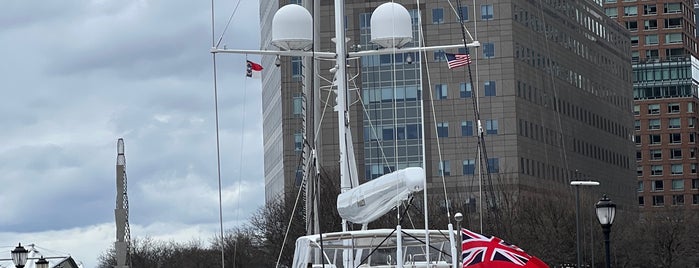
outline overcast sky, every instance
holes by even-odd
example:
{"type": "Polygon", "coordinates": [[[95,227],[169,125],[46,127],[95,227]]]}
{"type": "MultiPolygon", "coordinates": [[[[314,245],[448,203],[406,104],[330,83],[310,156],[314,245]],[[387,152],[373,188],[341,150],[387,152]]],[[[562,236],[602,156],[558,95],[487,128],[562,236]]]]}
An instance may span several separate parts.
{"type": "MultiPolygon", "coordinates": [[[[0,130],[0,259],[9,257],[9,252],[19,242],[69,254],[89,268],[96,266],[98,256],[109,249],[115,239],[114,225],[116,140],[124,137],[132,238],[144,237],[185,242],[196,239],[208,242],[218,231],[218,190],[213,82],[212,74],[210,1],[162,0],[67,0],[61,1],[3,0],[0,10],[0,130]]],[[[245,55],[219,55],[219,97],[224,223],[226,229],[234,227],[262,205],[264,198],[261,127],[260,80],[245,79],[245,55]]],[[[258,0],[244,0],[222,42],[229,48],[259,49],[258,0]]],[[[216,36],[220,35],[237,1],[216,1],[216,36]]],[[[259,56],[250,55],[250,60],[259,60],[259,56]]]]}

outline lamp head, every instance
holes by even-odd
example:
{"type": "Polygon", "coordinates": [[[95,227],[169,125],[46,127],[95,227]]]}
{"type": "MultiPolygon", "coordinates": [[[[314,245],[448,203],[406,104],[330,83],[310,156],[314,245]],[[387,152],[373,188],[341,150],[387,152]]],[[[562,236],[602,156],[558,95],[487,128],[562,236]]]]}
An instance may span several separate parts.
{"type": "Polygon", "coordinates": [[[600,223],[604,227],[610,227],[613,223],[615,217],[615,213],[616,205],[608,198],[606,194],[595,204],[597,217],[600,223]]]}
{"type": "Polygon", "coordinates": [[[24,248],[21,244],[22,243],[18,243],[18,245],[15,249],[11,251],[12,260],[16,267],[21,268],[25,266],[27,260],[28,254],[28,250],[24,248]]]}

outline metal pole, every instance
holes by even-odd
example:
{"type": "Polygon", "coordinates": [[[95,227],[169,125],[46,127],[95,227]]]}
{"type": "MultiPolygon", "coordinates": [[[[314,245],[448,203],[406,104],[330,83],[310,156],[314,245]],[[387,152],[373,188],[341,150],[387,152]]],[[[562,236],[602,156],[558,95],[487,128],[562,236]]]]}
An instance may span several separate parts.
{"type": "Polygon", "coordinates": [[[580,217],[580,205],[579,194],[580,196],[579,190],[580,186],[576,186],[576,242],[577,262],[577,266],[575,266],[579,268],[581,267],[581,263],[580,234],[580,225],[579,221],[580,217]]]}
{"type": "Polygon", "coordinates": [[[605,225],[606,226],[602,226],[603,230],[605,247],[605,251],[606,265],[605,267],[609,268],[611,267],[610,248],[610,236],[611,226],[605,225]]]}

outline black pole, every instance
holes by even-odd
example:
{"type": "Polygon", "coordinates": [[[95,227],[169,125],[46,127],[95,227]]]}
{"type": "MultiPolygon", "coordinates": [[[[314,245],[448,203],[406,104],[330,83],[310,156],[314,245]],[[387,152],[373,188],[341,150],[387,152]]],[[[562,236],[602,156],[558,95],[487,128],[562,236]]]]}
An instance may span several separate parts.
{"type": "Polygon", "coordinates": [[[611,226],[609,225],[604,225],[602,226],[603,230],[605,247],[605,249],[606,267],[609,268],[611,267],[610,248],[610,236],[611,226]]]}
{"type": "Polygon", "coordinates": [[[576,186],[576,241],[577,263],[577,268],[581,268],[581,260],[580,229],[580,206],[579,187],[581,186],[576,186]]]}

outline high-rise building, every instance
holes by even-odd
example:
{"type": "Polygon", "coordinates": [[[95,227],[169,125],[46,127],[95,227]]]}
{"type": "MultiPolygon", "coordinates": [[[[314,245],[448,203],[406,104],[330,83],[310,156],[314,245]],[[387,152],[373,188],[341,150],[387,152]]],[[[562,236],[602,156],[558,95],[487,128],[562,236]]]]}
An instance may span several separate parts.
{"type": "Polygon", "coordinates": [[[697,58],[697,48],[695,18],[695,2],[687,0],[630,1],[606,0],[604,5],[606,14],[620,22],[631,34],[632,55],[635,128],[634,137],[636,148],[638,207],[647,212],[670,207],[699,209],[699,177],[697,173],[697,100],[697,92],[699,77],[699,62],[697,58]]]}
{"type": "MultiPolygon", "coordinates": [[[[602,186],[590,189],[596,194],[607,193],[618,203],[633,207],[636,203],[632,105],[631,46],[628,31],[604,14],[601,1],[554,1],[478,0],[475,4],[457,8],[444,1],[430,1],[417,7],[414,1],[398,1],[408,9],[413,19],[414,41],[407,46],[416,46],[421,38],[426,46],[460,44],[463,37],[457,14],[462,14],[469,33],[481,43],[480,47],[469,51],[474,62],[470,68],[448,69],[444,53],[464,53],[466,49],[428,52],[423,54],[402,53],[380,56],[367,56],[348,62],[350,77],[358,75],[350,84],[354,98],[351,115],[360,179],[371,179],[401,167],[420,166],[425,161],[429,192],[442,193],[442,175],[448,192],[455,193],[455,201],[472,204],[477,201],[479,161],[479,128],[484,134],[487,168],[494,183],[523,194],[555,195],[559,193],[570,194],[570,180],[597,180],[602,186]],[[475,118],[474,97],[479,105],[480,126],[475,118]]],[[[310,98],[301,89],[311,68],[300,58],[281,59],[281,68],[274,68],[274,56],[263,58],[264,70],[275,69],[263,74],[266,198],[294,189],[296,175],[303,158],[304,130],[313,124],[303,120],[310,98]]],[[[369,41],[371,12],[384,1],[346,0],[345,26],[350,49],[376,49],[369,41]]],[[[334,97],[323,89],[320,97],[322,118],[320,151],[321,163],[330,169],[338,163],[336,119],[333,111],[334,97]]],[[[320,1],[320,51],[333,51],[334,23],[332,1],[320,1]]],[[[262,48],[270,48],[271,22],[274,11],[288,1],[261,1],[262,48]]],[[[320,62],[318,75],[330,79],[332,63],[320,62]]],[[[299,4],[311,1],[290,1],[299,4]]]]}

